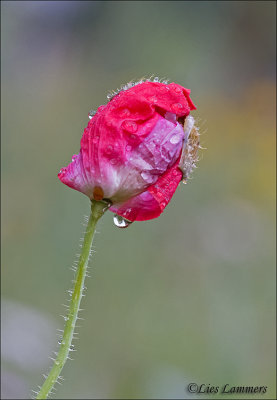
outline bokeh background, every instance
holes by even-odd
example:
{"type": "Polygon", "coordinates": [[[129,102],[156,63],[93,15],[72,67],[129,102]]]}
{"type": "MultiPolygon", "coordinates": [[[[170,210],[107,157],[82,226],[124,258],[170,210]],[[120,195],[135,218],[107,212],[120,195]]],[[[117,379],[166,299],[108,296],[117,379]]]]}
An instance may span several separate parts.
{"type": "MultiPolygon", "coordinates": [[[[78,152],[80,139],[88,120],[88,111],[106,102],[107,92],[130,80],[153,74],[179,83],[192,90],[192,98],[198,108],[193,113],[200,127],[202,145],[208,149],[201,151],[199,165],[188,185],[181,185],[161,217],[155,220],[134,224],[123,231],[113,226],[112,213],[107,212],[99,224],[87,293],[84,299],[79,341],[75,342],[74,362],[68,362],[64,369],[65,384],[57,387],[56,399],[191,398],[185,387],[190,382],[222,386],[227,383],[233,385],[268,386],[264,399],[275,398],[275,207],[275,2],[158,1],[2,1],[1,5],[2,55],[2,297],[2,398],[30,398],[30,392],[43,382],[42,375],[52,363],[48,357],[57,349],[57,328],[63,328],[64,303],[73,278],[70,268],[79,250],[79,240],[84,230],[84,215],[89,215],[89,201],[85,196],[61,184],[57,178],[58,169],[68,164],[73,153],[78,152]]],[[[201,394],[200,399],[213,397],[201,394]]]]}

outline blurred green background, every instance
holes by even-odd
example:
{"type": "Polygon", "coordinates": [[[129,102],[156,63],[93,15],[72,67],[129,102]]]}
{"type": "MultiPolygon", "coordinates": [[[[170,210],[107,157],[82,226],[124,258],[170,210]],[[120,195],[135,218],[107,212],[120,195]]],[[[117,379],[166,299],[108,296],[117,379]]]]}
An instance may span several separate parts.
{"type": "MultiPolygon", "coordinates": [[[[65,384],[57,387],[56,399],[192,398],[185,389],[190,381],[218,386],[229,385],[268,386],[264,399],[275,398],[275,153],[275,2],[235,1],[228,2],[198,1],[77,1],[2,1],[1,5],[2,17],[2,249],[2,398],[29,398],[31,390],[42,384],[42,375],[52,363],[48,357],[57,347],[56,328],[63,328],[64,303],[73,278],[70,268],[79,250],[79,240],[84,230],[84,215],[89,215],[89,201],[85,196],[61,184],[56,176],[60,168],[68,164],[73,153],[78,152],[80,139],[88,120],[88,111],[106,102],[107,92],[132,79],[153,75],[167,78],[193,90],[191,96],[198,108],[193,113],[200,128],[202,145],[208,149],[201,151],[199,166],[188,185],[180,185],[170,204],[159,219],[134,224],[124,231],[112,224],[112,213],[107,212],[99,224],[87,293],[83,301],[82,321],[73,362],[68,362],[64,369],[65,384]]],[[[200,395],[202,400],[212,395],[200,395]]]]}

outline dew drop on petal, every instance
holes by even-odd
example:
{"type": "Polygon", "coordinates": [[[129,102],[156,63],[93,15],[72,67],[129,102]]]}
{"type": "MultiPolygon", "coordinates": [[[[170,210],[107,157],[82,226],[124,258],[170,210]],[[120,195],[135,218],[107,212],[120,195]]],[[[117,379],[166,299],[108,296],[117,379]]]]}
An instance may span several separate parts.
{"type": "Polygon", "coordinates": [[[127,108],[125,108],[121,110],[119,114],[121,118],[122,117],[128,117],[131,113],[129,109],[127,108]]]}
{"type": "Polygon", "coordinates": [[[129,221],[127,217],[128,217],[128,214],[129,216],[132,211],[132,210],[133,209],[129,208],[127,209],[123,212],[123,217],[129,221]]]}
{"type": "Polygon", "coordinates": [[[176,143],[180,142],[181,139],[179,134],[175,135],[170,138],[170,143],[174,144],[178,144],[176,143]]]}
{"type": "Polygon", "coordinates": [[[137,139],[136,135],[131,134],[130,137],[131,140],[135,141],[137,139]]]}
{"type": "Polygon", "coordinates": [[[133,133],[137,131],[138,127],[136,122],[135,121],[125,120],[124,122],[123,120],[121,127],[126,131],[130,133],[133,133]]]}
{"type": "Polygon", "coordinates": [[[175,103],[171,105],[171,108],[173,112],[178,113],[183,111],[184,110],[184,106],[180,103],[175,103]]]}
{"type": "Polygon", "coordinates": [[[133,222],[131,221],[130,221],[124,218],[123,217],[116,214],[115,214],[113,218],[113,221],[116,226],[120,228],[126,228],[133,222]]]}
{"type": "Polygon", "coordinates": [[[157,103],[158,100],[156,96],[150,96],[149,99],[149,101],[153,103],[157,103]]]}
{"type": "Polygon", "coordinates": [[[78,155],[76,154],[75,153],[72,157],[72,162],[74,162],[78,155]]]}
{"type": "Polygon", "coordinates": [[[116,158],[114,158],[110,160],[110,162],[112,165],[116,165],[118,163],[118,159],[116,158]]]}
{"type": "Polygon", "coordinates": [[[154,77],[153,82],[159,82],[159,77],[154,77]]]}
{"type": "Polygon", "coordinates": [[[109,107],[111,112],[113,110],[116,108],[116,107],[117,106],[111,103],[109,107]]]}
{"type": "Polygon", "coordinates": [[[182,89],[181,88],[176,86],[175,88],[174,86],[174,91],[177,93],[181,93],[182,91],[182,89]]]}
{"type": "Polygon", "coordinates": [[[150,184],[154,183],[154,182],[156,179],[156,177],[152,174],[149,172],[147,172],[143,171],[142,173],[141,171],[141,176],[146,183],[150,184]]]}

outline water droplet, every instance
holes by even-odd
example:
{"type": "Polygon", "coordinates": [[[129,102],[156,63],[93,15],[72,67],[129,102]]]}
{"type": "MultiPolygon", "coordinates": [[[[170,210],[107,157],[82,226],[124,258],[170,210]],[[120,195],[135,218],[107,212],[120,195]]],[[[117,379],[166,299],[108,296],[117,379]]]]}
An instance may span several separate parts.
{"type": "Polygon", "coordinates": [[[128,214],[129,216],[132,210],[133,209],[129,208],[127,209],[123,212],[124,218],[126,218],[128,220],[127,218],[128,214]]]}
{"type": "Polygon", "coordinates": [[[110,160],[110,162],[112,165],[116,165],[118,163],[118,159],[116,158],[114,158],[110,160]]]}
{"type": "Polygon", "coordinates": [[[161,207],[164,208],[165,208],[165,207],[167,203],[164,201],[161,203],[161,207]]]}
{"type": "Polygon", "coordinates": [[[175,103],[171,105],[171,108],[173,112],[178,113],[183,112],[184,108],[184,106],[180,103],[175,103]]]}
{"type": "Polygon", "coordinates": [[[153,103],[157,103],[158,100],[156,96],[151,96],[150,98],[149,96],[149,101],[153,103]]]}
{"type": "Polygon", "coordinates": [[[128,117],[131,113],[129,109],[127,108],[122,109],[119,113],[120,117],[128,117]]]}
{"type": "Polygon", "coordinates": [[[74,345],[70,345],[70,350],[73,351],[74,349],[74,345]]]}
{"type": "Polygon", "coordinates": [[[111,111],[118,108],[117,107],[115,104],[111,103],[109,106],[110,110],[111,111]]]}
{"type": "Polygon", "coordinates": [[[93,117],[96,113],[96,111],[94,110],[90,110],[88,114],[89,119],[92,119],[93,117]]]}
{"type": "Polygon", "coordinates": [[[150,184],[154,183],[155,179],[156,179],[155,176],[154,177],[151,173],[143,171],[142,173],[141,171],[141,176],[145,182],[150,184]]]}
{"type": "Polygon", "coordinates": [[[60,362],[56,360],[53,362],[57,365],[61,364],[60,363],[60,362]]]}
{"type": "Polygon", "coordinates": [[[181,93],[182,91],[182,89],[180,87],[176,86],[175,85],[174,90],[176,93],[181,93]]]}
{"type": "Polygon", "coordinates": [[[179,135],[178,134],[173,136],[170,138],[170,143],[174,144],[178,144],[176,143],[180,142],[181,139],[179,135]]]}
{"type": "Polygon", "coordinates": [[[123,122],[121,126],[124,130],[130,133],[133,133],[137,131],[138,127],[136,122],[134,121],[127,120],[123,121],[123,122]]]}
{"type": "Polygon", "coordinates": [[[154,77],[153,82],[159,82],[159,77],[154,77]]]}
{"type": "Polygon", "coordinates": [[[124,218],[123,217],[116,214],[115,214],[113,218],[113,221],[116,226],[120,228],[126,228],[133,222],[131,221],[130,221],[124,218]]]}
{"type": "Polygon", "coordinates": [[[75,153],[72,157],[72,162],[74,162],[78,155],[76,154],[75,153]]]}
{"type": "Polygon", "coordinates": [[[60,341],[59,339],[58,344],[61,345],[62,343],[61,339],[60,341]]]}

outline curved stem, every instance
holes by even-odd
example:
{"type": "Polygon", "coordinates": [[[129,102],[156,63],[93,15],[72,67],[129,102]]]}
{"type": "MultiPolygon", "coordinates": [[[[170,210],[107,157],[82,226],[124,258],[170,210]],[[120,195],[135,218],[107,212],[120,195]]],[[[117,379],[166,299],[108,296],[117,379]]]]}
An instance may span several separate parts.
{"type": "Polygon", "coordinates": [[[73,336],[82,296],[90,251],[97,222],[107,209],[109,205],[105,202],[92,200],[91,212],[86,231],[76,274],[76,278],[67,317],[65,317],[66,322],[62,339],[59,351],[52,367],[48,375],[37,396],[37,399],[47,399],[54,385],[58,379],[62,369],[68,357],[73,336]]]}

